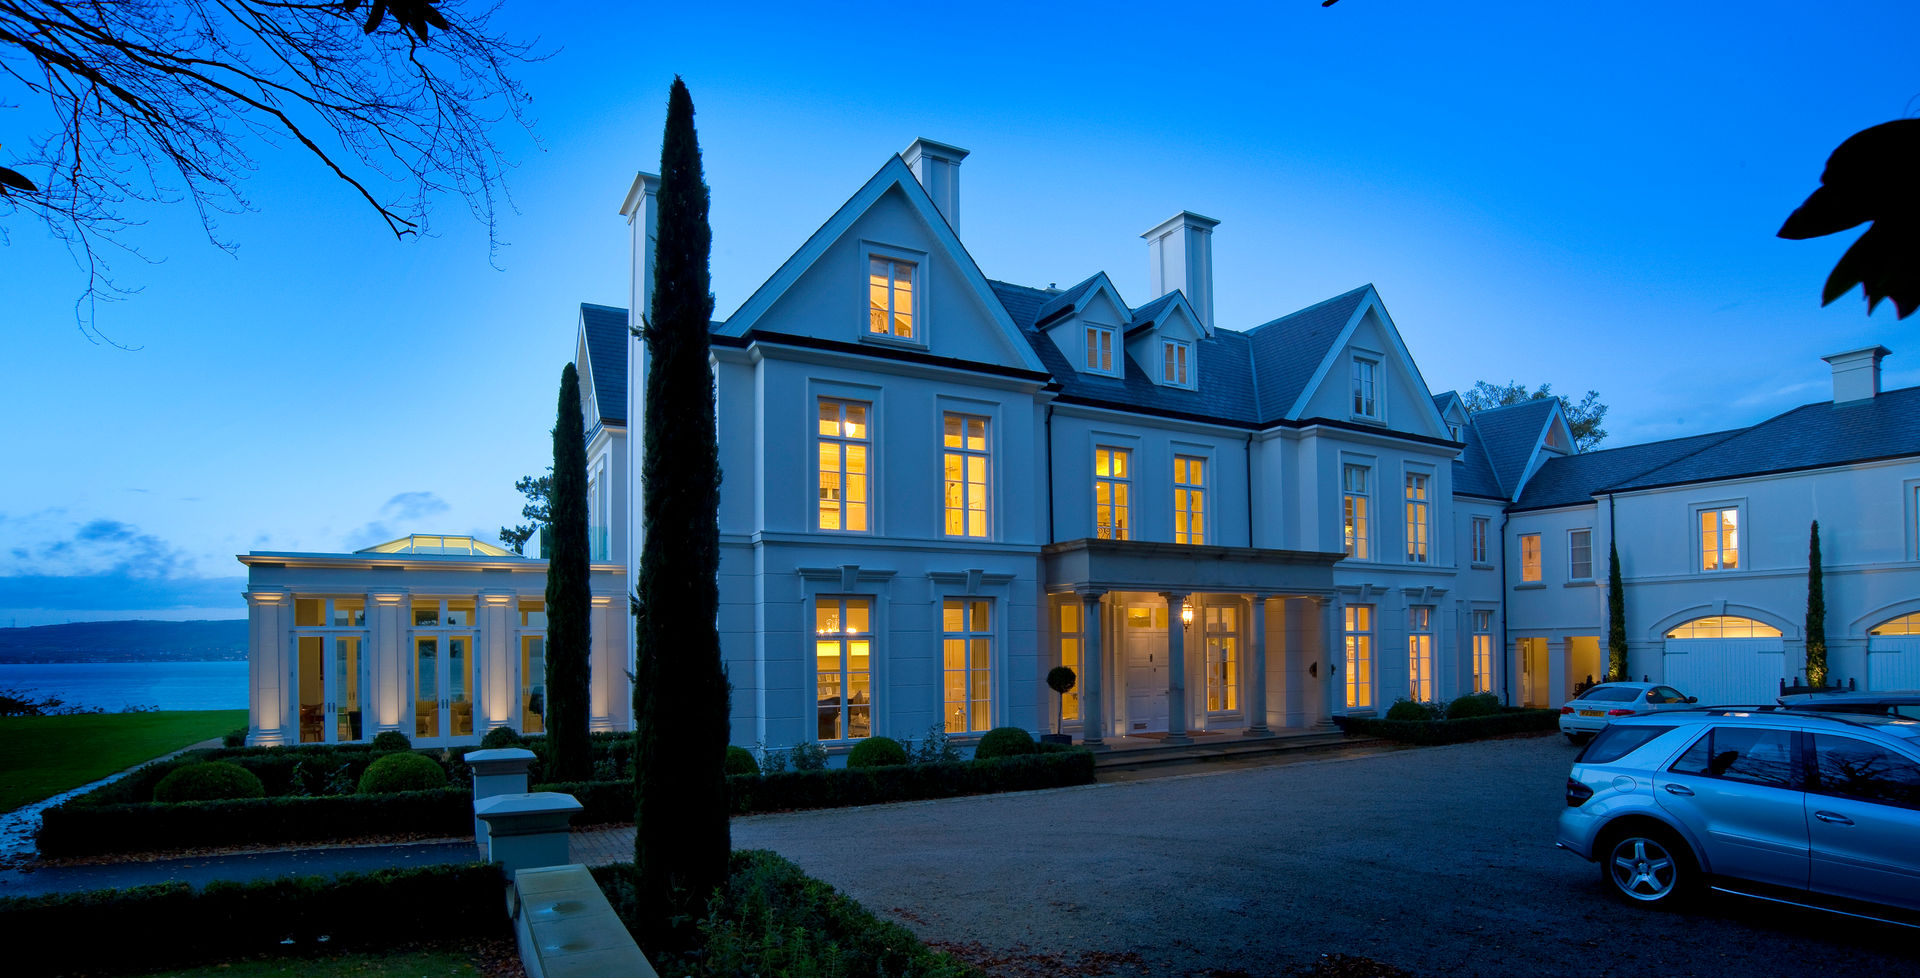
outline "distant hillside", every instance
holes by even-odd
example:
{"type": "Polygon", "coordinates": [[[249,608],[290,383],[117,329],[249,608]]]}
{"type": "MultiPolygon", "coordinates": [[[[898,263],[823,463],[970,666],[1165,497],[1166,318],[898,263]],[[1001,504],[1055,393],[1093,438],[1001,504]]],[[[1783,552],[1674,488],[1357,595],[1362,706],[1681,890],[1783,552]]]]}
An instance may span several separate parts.
{"type": "Polygon", "coordinates": [[[248,621],[238,619],[179,621],[140,620],[84,622],[17,628],[0,628],[0,663],[183,660],[245,660],[248,642],[248,621]]]}

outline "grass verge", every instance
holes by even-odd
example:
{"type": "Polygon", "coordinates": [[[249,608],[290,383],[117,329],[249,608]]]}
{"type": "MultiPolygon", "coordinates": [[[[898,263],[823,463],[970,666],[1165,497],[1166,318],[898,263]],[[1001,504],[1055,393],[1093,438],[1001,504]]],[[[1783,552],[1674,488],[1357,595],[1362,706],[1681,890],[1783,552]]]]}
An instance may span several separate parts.
{"type": "Polygon", "coordinates": [[[481,976],[483,972],[471,951],[442,949],[381,953],[350,953],[337,956],[248,960],[151,974],[148,978],[200,978],[212,974],[228,978],[441,978],[445,976],[481,976]]]}
{"type": "Polygon", "coordinates": [[[239,710],[87,714],[65,716],[0,718],[0,812],[11,811],[204,740],[220,736],[247,722],[247,712],[239,710]]]}

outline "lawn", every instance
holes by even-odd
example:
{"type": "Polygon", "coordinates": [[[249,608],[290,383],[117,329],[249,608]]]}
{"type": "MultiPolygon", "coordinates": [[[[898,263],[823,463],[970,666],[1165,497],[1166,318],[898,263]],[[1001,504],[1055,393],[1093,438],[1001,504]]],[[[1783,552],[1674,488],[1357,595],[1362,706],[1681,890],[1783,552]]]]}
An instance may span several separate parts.
{"type": "Polygon", "coordinates": [[[478,976],[482,974],[472,950],[437,950],[355,953],[319,958],[302,957],[244,961],[153,974],[148,978],[204,978],[211,975],[223,978],[383,978],[440,978],[444,976],[478,976]]]}
{"type": "Polygon", "coordinates": [[[203,740],[217,737],[247,724],[246,710],[85,714],[65,716],[0,718],[0,812],[5,812],[85,784],[203,740]]]}

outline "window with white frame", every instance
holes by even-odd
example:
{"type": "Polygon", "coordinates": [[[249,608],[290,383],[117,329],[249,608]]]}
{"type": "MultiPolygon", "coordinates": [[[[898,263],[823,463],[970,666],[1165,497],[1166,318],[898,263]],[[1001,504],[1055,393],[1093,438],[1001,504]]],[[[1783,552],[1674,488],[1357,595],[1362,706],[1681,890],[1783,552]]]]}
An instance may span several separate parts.
{"type": "Polygon", "coordinates": [[[820,397],[817,412],[817,527],[822,530],[864,532],[869,530],[869,464],[871,449],[869,422],[870,404],[820,397]]]}
{"type": "Polygon", "coordinates": [[[1240,680],[1238,651],[1239,625],[1238,608],[1230,605],[1207,605],[1202,609],[1207,677],[1207,709],[1212,712],[1239,710],[1238,691],[1240,680]]]}
{"type": "Polygon", "coordinates": [[[915,275],[918,267],[911,262],[871,255],[869,260],[870,272],[869,291],[870,305],[869,334],[908,340],[916,339],[915,308],[915,275]]]}
{"type": "Polygon", "coordinates": [[[820,596],[815,599],[816,650],[817,738],[822,741],[857,739],[871,736],[871,651],[872,645],[871,598],[820,596]]]}
{"type": "Polygon", "coordinates": [[[1131,464],[1129,449],[1102,446],[1096,448],[1094,472],[1096,539],[1130,540],[1131,464]]]}
{"type": "Polygon", "coordinates": [[[1537,533],[1520,535],[1519,539],[1521,559],[1521,581],[1529,583],[1541,582],[1542,578],[1541,535],[1537,533]]]}
{"type": "Polygon", "coordinates": [[[1704,571],[1735,570],[1740,567],[1739,550],[1740,513],[1737,507],[1701,509],[1698,516],[1699,534],[1700,569],[1704,571]]]}
{"type": "Polygon", "coordinates": [[[1432,607],[1415,605],[1410,608],[1408,646],[1409,698],[1419,702],[1431,702],[1434,698],[1433,660],[1432,607]]]}
{"type": "Polygon", "coordinates": [[[1429,475],[1421,473],[1408,472],[1405,476],[1406,557],[1408,563],[1428,563],[1430,538],[1429,475]]]}
{"type": "Polygon", "coordinates": [[[988,418],[948,412],[943,418],[944,531],[947,536],[984,537],[989,536],[989,479],[988,418]]]}
{"type": "Polygon", "coordinates": [[[1352,360],[1352,414],[1358,417],[1374,419],[1380,417],[1377,384],[1380,366],[1377,360],[1356,356],[1352,360]]]}
{"type": "Polygon", "coordinates": [[[942,631],[944,674],[944,729],[948,734],[988,730],[991,725],[991,661],[992,655],[991,602],[983,599],[948,599],[943,601],[942,631]]]}
{"type": "Polygon", "coordinates": [[[1085,367],[1089,370],[1110,374],[1115,372],[1114,349],[1117,330],[1112,326],[1090,325],[1086,327],[1086,348],[1085,367]]]}
{"type": "Polygon", "coordinates": [[[1591,581],[1593,577],[1592,528],[1577,528],[1568,531],[1569,557],[1569,581],[1591,581]]]}
{"type": "Polygon", "coordinates": [[[1490,563],[1488,545],[1490,525],[1490,519],[1486,517],[1473,517],[1470,521],[1470,542],[1471,562],[1478,564],[1490,563]]]}
{"type": "Polygon", "coordinates": [[[1174,542],[1197,545],[1205,543],[1206,504],[1205,459],[1193,456],[1176,455],[1174,459],[1174,542]]]}
{"type": "Polygon", "coordinates": [[[1180,386],[1191,386],[1191,368],[1192,344],[1183,341],[1163,340],[1163,383],[1180,386]]]}
{"type": "Polygon", "coordinates": [[[1064,694],[1058,694],[1061,720],[1079,720],[1079,677],[1082,672],[1082,644],[1085,635],[1082,604],[1079,596],[1070,594],[1058,599],[1056,632],[1058,643],[1057,664],[1073,670],[1076,677],[1075,687],[1064,694]]]}
{"type": "Polygon", "coordinates": [[[1366,466],[1348,463],[1342,467],[1342,521],[1344,550],[1348,556],[1362,560],[1370,559],[1368,516],[1369,505],[1368,482],[1370,469],[1366,466]]]}
{"type": "Polygon", "coordinates": [[[1474,693],[1492,691],[1492,610],[1481,609],[1472,611],[1472,660],[1474,693]]]}
{"type": "Polygon", "coordinates": [[[1345,664],[1345,680],[1346,706],[1351,709],[1372,707],[1372,633],[1373,605],[1347,605],[1344,610],[1345,664]]]}

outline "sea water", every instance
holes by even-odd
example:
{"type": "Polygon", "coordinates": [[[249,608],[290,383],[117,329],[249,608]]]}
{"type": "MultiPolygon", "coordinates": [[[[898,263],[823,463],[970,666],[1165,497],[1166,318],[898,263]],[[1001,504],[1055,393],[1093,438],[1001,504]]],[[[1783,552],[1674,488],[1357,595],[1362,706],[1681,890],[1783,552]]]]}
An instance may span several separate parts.
{"type": "Polygon", "coordinates": [[[59,697],[67,706],[116,712],[129,707],[176,711],[199,710],[247,710],[247,661],[136,661],[112,662],[0,664],[0,689],[28,692],[35,698],[59,697]]]}

